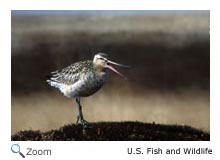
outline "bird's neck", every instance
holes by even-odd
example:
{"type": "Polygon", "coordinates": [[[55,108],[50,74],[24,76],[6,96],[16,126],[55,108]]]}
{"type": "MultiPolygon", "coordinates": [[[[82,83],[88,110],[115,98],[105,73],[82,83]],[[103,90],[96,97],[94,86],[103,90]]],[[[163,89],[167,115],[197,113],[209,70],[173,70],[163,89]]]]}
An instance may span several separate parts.
{"type": "Polygon", "coordinates": [[[94,64],[93,62],[93,67],[96,72],[102,72],[107,70],[102,66],[98,64],[94,64]]]}
{"type": "Polygon", "coordinates": [[[101,66],[94,65],[94,69],[97,76],[101,79],[105,79],[108,74],[108,73],[107,69],[101,66]]]}

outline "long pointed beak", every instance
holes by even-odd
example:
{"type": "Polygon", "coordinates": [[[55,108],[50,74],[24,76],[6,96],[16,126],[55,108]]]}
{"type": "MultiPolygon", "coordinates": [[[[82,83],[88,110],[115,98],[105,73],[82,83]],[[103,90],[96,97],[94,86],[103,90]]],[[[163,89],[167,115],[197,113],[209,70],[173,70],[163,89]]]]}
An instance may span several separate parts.
{"type": "Polygon", "coordinates": [[[132,68],[129,66],[128,66],[121,64],[108,60],[107,62],[111,64],[113,64],[117,66],[128,68],[132,68]]]}
{"type": "Polygon", "coordinates": [[[113,62],[109,60],[108,59],[107,68],[108,68],[120,76],[126,80],[127,80],[127,77],[126,77],[118,71],[111,65],[109,64],[111,64],[122,67],[129,68],[131,67],[129,66],[128,66],[114,62],[113,62]]]}

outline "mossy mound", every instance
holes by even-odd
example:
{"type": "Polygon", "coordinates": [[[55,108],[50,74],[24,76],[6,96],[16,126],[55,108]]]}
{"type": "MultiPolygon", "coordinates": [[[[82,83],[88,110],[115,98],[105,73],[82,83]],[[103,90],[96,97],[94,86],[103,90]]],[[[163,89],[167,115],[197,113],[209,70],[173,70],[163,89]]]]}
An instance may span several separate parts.
{"type": "Polygon", "coordinates": [[[209,133],[204,132],[200,130],[187,126],[173,125],[164,125],[152,123],[132,122],[98,122],[96,123],[91,123],[89,128],[84,129],[81,125],[77,125],[73,124],[64,126],[59,129],[46,132],[27,130],[29,131],[21,131],[11,137],[12,141],[75,141],[134,141],[209,141],[210,137],[209,133]]]}

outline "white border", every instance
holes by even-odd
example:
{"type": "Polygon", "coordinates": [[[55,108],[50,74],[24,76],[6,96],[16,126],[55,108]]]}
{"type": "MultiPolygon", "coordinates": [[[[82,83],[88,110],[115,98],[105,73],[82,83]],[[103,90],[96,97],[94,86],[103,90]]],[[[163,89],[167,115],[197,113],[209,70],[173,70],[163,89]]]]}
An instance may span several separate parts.
{"type": "Polygon", "coordinates": [[[0,74],[1,84],[0,98],[1,104],[0,118],[1,122],[0,143],[0,147],[1,159],[17,159],[17,155],[11,153],[10,147],[13,142],[10,141],[11,131],[11,109],[10,111],[11,103],[11,49],[10,45],[11,41],[11,10],[82,10],[106,10],[104,9],[113,10],[137,10],[135,9],[144,10],[193,10],[211,10],[211,66],[211,142],[20,142],[22,148],[29,147],[29,146],[39,148],[52,148],[54,153],[52,157],[31,157],[34,159],[67,159],[65,160],[76,158],[86,159],[90,158],[103,159],[119,159],[123,160],[136,159],[190,159],[198,159],[202,160],[209,159],[215,160],[219,159],[219,154],[218,149],[220,146],[220,125],[218,124],[219,120],[219,109],[220,105],[219,100],[220,93],[219,62],[220,58],[218,53],[220,45],[219,44],[220,30],[219,17],[220,13],[219,13],[217,1],[213,2],[206,0],[188,0],[183,1],[169,0],[151,0],[153,1],[141,0],[134,1],[128,0],[92,0],[71,1],[64,0],[60,1],[50,0],[12,0],[1,0],[0,3],[1,8],[0,11],[1,22],[0,27],[0,40],[1,44],[0,51],[1,56],[0,60],[1,70],[0,74]],[[161,147],[163,148],[172,147],[176,148],[181,147],[209,147],[213,149],[214,154],[210,156],[180,156],[176,155],[172,156],[140,156],[134,155],[130,156],[126,154],[126,147],[161,147]]]}

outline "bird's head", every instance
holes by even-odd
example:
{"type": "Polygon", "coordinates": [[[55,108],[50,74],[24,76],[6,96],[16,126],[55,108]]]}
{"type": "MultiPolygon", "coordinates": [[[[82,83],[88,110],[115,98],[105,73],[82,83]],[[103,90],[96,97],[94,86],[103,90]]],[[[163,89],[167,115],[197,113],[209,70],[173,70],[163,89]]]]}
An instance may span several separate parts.
{"type": "Polygon", "coordinates": [[[93,63],[96,68],[102,69],[100,70],[110,69],[112,71],[125,79],[127,79],[124,75],[117,71],[113,66],[113,65],[126,68],[130,68],[131,67],[121,64],[111,61],[108,59],[108,55],[105,53],[98,53],[94,56],[93,63]]]}

